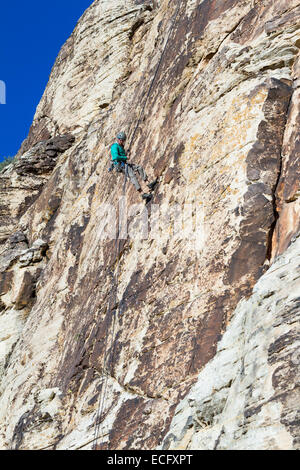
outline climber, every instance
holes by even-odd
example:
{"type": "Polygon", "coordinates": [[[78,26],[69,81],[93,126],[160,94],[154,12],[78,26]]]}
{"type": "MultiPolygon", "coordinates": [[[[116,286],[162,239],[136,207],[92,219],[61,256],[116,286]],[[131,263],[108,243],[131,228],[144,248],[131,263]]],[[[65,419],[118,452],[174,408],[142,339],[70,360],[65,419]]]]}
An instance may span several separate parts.
{"type": "Polygon", "coordinates": [[[117,136],[116,138],[116,142],[111,146],[111,150],[112,162],[117,171],[123,171],[121,170],[125,168],[125,165],[127,161],[127,155],[124,146],[126,139],[126,135],[124,132],[120,132],[117,136]]]}
{"type": "MultiPolygon", "coordinates": [[[[141,166],[132,163],[128,163],[127,158],[127,154],[125,150],[124,146],[126,139],[126,134],[123,132],[119,132],[116,138],[116,142],[111,146],[112,165],[109,169],[110,172],[115,168],[117,172],[121,172],[128,176],[130,180],[135,187],[138,192],[142,192],[141,187],[136,177],[137,172],[141,178],[146,182],[148,178],[144,170],[141,166]]],[[[152,195],[148,193],[143,193],[142,198],[148,202],[152,199],[152,195]]],[[[148,188],[152,191],[157,183],[157,178],[156,180],[148,184],[148,188]]]]}

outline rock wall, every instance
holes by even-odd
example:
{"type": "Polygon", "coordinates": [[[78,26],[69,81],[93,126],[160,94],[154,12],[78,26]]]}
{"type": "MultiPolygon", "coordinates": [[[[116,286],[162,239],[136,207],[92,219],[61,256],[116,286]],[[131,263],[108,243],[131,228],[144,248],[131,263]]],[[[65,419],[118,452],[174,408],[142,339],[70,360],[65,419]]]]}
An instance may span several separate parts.
{"type": "Polygon", "coordinates": [[[293,260],[288,276],[278,276],[276,269],[290,259],[298,260],[297,242],[286,251],[299,232],[299,158],[297,125],[299,114],[299,1],[239,0],[133,1],[96,0],[87,10],[59,54],[27,138],[19,152],[17,162],[0,175],[0,184],[10,196],[1,194],[1,325],[0,446],[4,449],[84,449],[225,448],[298,448],[295,388],[298,380],[295,371],[297,266],[293,260]],[[145,205],[133,186],[117,173],[108,173],[110,145],[120,129],[129,135],[130,160],[145,167],[150,179],[159,178],[151,202],[145,205]],[[279,288],[276,295],[265,294],[273,283],[279,288]],[[127,231],[120,222],[125,210],[127,231]],[[275,306],[286,304],[286,315],[275,306]],[[284,299],[285,284],[292,292],[284,299]],[[270,312],[261,320],[260,312],[270,312]]]}
{"type": "Polygon", "coordinates": [[[168,433],[163,442],[162,449],[243,450],[295,449],[299,448],[299,379],[300,375],[299,332],[299,292],[300,280],[299,265],[300,241],[299,236],[287,250],[260,279],[255,286],[251,298],[241,301],[235,311],[230,324],[218,345],[216,355],[200,373],[197,382],[177,407],[168,433]]]}

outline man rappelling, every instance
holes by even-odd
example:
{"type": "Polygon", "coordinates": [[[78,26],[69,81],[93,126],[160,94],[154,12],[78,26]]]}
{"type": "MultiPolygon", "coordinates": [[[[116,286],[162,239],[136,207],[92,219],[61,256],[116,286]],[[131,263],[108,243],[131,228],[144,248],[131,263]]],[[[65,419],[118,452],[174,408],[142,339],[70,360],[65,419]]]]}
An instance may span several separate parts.
{"type": "MultiPolygon", "coordinates": [[[[150,201],[152,197],[152,193],[143,193],[140,185],[137,179],[136,175],[138,174],[144,182],[148,182],[148,178],[144,169],[140,166],[132,163],[128,163],[128,159],[127,154],[124,147],[126,139],[126,134],[123,132],[119,132],[116,137],[116,141],[111,147],[112,165],[109,170],[111,171],[114,169],[118,172],[122,173],[129,177],[130,180],[135,187],[138,192],[142,193],[142,198],[146,201],[146,203],[150,201]]],[[[147,185],[151,192],[157,183],[157,179],[147,185]]]]}

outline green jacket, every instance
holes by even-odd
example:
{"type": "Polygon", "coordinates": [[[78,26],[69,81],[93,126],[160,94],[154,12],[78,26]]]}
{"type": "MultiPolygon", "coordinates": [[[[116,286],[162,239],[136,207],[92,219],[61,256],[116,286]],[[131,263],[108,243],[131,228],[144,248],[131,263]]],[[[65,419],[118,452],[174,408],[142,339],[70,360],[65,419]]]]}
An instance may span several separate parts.
{"type": "Polygon", "coordinates": [[[111,147],[111,151],[112,161],[126,161],[127,159],[126,153],[124,147],[123,147],[116,142],[111,147]]]}

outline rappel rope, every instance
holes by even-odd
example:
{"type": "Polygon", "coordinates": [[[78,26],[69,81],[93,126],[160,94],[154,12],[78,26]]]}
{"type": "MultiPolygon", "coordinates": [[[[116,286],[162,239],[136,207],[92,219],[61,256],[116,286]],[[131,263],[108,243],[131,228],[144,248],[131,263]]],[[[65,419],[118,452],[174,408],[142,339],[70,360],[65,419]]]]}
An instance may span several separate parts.
{"type": "Polygon", "coordinates": [[[146,106],[155,81],[163,59],[168,43],[178,15],[181,3],[181,0],[179,0],[177,8],[172,21],[166,41],[158,64],[154,75],[152,80],[143,106],[136,126],[132,135],[131,140],[129,146],[129,150],[130,150],[137,130],[143,117],[146,106]]]}
{"type": "MultiPolygon", "coordinates": [[[[95,432],[93,441],[94,441],[93,449],[96,450],[100,434],[106,395],[108,379],[108,373],[105,373],[106,362],[108,354],[107,349],[107,340],[109,327],[108,325],[106,332],[104,352],[103,370],[103,374],[105,374],[105,378],[101,389],[99,401],[99,405],[96,416],[96,421],[95,432]]],[[[173,29],[177,18],[181,3],[181,0],[179,0],[177,8],[173,18],[172,22],[161,56],[151,83],[143,106],[131,139],[129,146],[130,151],[137,130],[143,117],[146,106],[160,67],[173,29]]],[[[111,367],[113,368],[113,361],[115,341],[114,342],[116,317],[121,307],[117,307],[113,315],[113,323],[110,352],[111,351],[110,357],[112,358],[112,363],[111,367]]],[[[117,295],[118,285],[119,269],[120,247],[120,241],[116,237],[117,259],[116,288],[116,297],[117,295]]],[[[127,164],[125,164],[125,173],[123,189],[123,196],[125,196],[126,184],[128,171],[127,164]]]]}
{"type": "MultiPolygon", "coordinates": [[[[101,389],[99,400],[99,405],[97,410],[96,419],[96,424],[95,428],[93,449],[96,450],[98,438],[99,438],[101,424],[103,405],[103,399],[104,395],[102,392],[105,387],[106,389],[107,381],[107,375],[105,375],[101,389]]],[[[105,367],[107,350],[107,346],[108,326],[106,331],[105,338],[104,355],[103,368],[103,374],[105,374],[105,367]]]]}
{"type": "MultiPolygon", "coordinates": [[[[108,354],[107,347],[107,342],[109,326],[108,326],[106,331],[104,352],[103,371],[105,378],[101,390],[99,402],[99,406],[97,411],[95,432],[93,449],[96,450],[99,437],[101,429],[101,424],[103,417],[103,412],[105,401],[107,388],[108,378],[108,372],[105,373],[106,362],[108,354]]],[[[114,349],[115,343],[114,338],[115,334],[115,330],[116,318],[119,308],[117,307],[113,313],[112,332],[110,352],[111,351],[110,357],[112,362],[111,367],[113,370],[114,349]]],[[[119,273],[120,244],[120,239],[119,241],[117,236],[115,245],[117,254],[117,270],[115,278],[115,282],[116,298],[117,296],[119,273]]],[[[125,196],[127,176],[127,166],[126,164],[125,172],[123,188],[123,196],[125,196]]]]}

